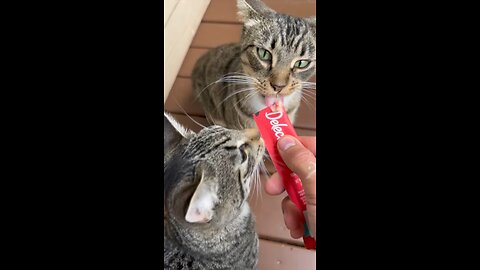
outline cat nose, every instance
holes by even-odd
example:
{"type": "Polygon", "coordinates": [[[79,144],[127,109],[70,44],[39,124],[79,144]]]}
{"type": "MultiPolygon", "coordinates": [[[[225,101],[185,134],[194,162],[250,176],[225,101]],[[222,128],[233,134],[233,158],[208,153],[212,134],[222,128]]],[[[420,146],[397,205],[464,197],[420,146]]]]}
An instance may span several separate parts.
{"type": "Polygon", "coordinates": [[[253,141],[258,140],[260,138],[260,134],[258,130],[254,128],[250,128],[252,129],[245,129],[243,132],[245,136],[249,139],[253,141]]]}
{"type": "Polygon", "coordinates": [[[275,92],[279,92],[287,85],[278,85],[271,83],[270,83],[275,92]]]}

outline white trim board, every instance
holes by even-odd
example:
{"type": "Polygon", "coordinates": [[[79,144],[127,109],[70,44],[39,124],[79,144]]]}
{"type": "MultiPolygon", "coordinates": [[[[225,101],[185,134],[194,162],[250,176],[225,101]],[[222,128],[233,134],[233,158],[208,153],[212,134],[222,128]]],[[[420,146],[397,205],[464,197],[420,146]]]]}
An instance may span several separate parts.
{"type": "Polygon", "coordinates": [[[197,0],[193,1],[189,0],[176,0],[179,2],[175,5],[175,0],[168,0],[172,1],[169,5],[165,4],[165,7],[169,6],[173,10],[164,27],[164,104],[171,89],[192,41],[196,33],[198,27],[208,7],[210,0],[197,0]]]}

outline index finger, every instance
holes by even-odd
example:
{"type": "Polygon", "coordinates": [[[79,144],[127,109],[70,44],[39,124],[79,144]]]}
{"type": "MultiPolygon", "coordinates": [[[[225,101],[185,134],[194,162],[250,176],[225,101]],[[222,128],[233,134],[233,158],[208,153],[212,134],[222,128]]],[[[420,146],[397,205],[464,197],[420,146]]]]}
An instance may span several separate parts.
{"type": "Polygon", "coordinates": [[[284,149],[283,151],[279,151],[282,158],[287,166],[294,172],[295,172],[302,181],[304,187],[305,193],[305,197],[308,203],[315,204],[316,176],[316,158],[311,151],[306,148],[301,142],[293,137],[289,136],[285,136],[279,142],[278,147],[284,149]]]}
{"type": "Polygon", "coordinates": [[[277,195],[283,193],[284,189],[285,191],[282,180],[278,172],[275,172],[265,183],[265,190],[268,194],[273,195],[277,195]]]}

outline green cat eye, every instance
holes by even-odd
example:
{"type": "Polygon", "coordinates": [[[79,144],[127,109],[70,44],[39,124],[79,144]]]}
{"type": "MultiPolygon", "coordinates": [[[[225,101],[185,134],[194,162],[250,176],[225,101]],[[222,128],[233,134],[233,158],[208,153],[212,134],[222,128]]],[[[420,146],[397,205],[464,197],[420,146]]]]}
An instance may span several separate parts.
{"type": "Polygon", "coordinates": [[[272,56],[270,52],[266,50],[261,48],[257,48],[257,53],[261,60],[268,61],[270,61],[272,58],[272,56]]]}
{"type": "Polygon", "coordinates": [[[310,61],[306,60],[298,60],[300,61],[296,61],[294,65],[297,68],[303,68],[307,67],[310,63],[310,61]]]}

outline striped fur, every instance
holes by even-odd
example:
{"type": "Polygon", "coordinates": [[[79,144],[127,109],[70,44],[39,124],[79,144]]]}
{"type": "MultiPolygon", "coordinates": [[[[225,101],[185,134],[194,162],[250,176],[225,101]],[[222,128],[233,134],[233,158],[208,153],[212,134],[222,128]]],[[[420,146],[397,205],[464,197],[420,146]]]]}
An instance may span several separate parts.
{"type": "Polygon", "coordinates": [[[256,127],[251,115],[266,106],[265,96],[276,96],[278,91],[278,96],[283,96],[286,109],[291,121],[295,123],[295,116],[301,101],[303,83],[308,81],[316,72],[316,18],[299,18],[277,13],[266,6],[260,0],[238,0],[237,4],[241,19],[244,24],[240,43],[223,45],[209,51],[197,61],[192,74],[193,88],[203,107],[208,119],[215,124],[237,129],[250,128],[256,127]],[[261,59],[258,49],[264,49],[272,55],[270,60],[261,59]],[[295,62],[305,59],[311,63],[303,68],[296,67],[295,62]]]}
{"type": "Polygon", "coordinates": [[[164,163],[164,192],[165,196],[164,207],[164,269],[256,269],[258,260],[258,237],[255,231],[255,221],[247,202],[252,182],[257,175],[257,169],[265,151],[264,144],[256,130],[230,130],[220,126],[208,126],[196,134],[181,127],[171,116],[165,115],[164,120],[165,126],[164,139],[168,138],[173,144],[165,146],[164,163]],[[187,222],[186,214],[192,205],[194,195],[201,185],[205,185],[215,199],[213,208],[209,209],[213,214],[212,218],[206,222],[187,222]]]}

